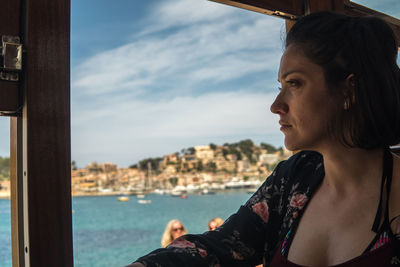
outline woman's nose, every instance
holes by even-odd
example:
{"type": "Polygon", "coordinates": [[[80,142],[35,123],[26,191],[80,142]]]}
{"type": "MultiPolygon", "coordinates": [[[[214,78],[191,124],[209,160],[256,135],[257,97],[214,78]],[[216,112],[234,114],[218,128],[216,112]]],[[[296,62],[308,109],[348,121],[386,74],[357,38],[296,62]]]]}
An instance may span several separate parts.
{"type": "Polygon", "coordinates": [[[279,114],[284,114],[288,112],[288,106],[286,102],[284,101],[283,97],[282,92],[280,92],[275,99],[270,108],[270,110],[272,113],[279,114]]]}

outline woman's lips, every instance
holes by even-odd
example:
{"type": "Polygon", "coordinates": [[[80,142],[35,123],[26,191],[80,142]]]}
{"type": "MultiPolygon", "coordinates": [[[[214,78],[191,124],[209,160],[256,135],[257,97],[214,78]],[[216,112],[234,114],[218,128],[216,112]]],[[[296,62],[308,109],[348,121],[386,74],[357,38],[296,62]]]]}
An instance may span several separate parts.
{"type": "Polygon", "coordinates": [[[285,122],[280,120],[279,123],[281,125],[280,130],[283,131],[288,129],[292,127],[291,125],[285,122]]]}

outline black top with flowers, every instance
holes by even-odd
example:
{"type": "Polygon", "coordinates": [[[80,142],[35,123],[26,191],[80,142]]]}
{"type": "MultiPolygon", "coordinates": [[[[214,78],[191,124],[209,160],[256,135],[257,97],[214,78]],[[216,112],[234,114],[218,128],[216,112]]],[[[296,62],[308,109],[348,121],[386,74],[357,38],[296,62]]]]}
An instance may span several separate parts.
{"type": "MultiPolygon", "coordinates": [[[[321,182],[324,176],[322,156],[315,152],[303,151],[280,163],[275,170],[251,198],[217,230],[198,235],[185,235],[174,241],[165,249],[158,249],[137,260],[148,267],[197,266],[254,266],[263,262],[264,266],[268,266],[278,246],[294,223],[297,224],[303,213],[306,204],[321,182]]],[[[400,255],[393,255],[392,266],[400,266],[400,255]]],[[[400,254],[400,243],[398,239],[395,245],[394,253],[400,254]]]]}

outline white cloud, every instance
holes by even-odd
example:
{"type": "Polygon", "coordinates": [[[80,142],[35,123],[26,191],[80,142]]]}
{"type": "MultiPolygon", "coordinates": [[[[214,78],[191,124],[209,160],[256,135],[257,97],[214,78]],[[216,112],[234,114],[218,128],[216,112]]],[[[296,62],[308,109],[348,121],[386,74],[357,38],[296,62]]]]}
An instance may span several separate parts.
{"type": "Polygon", "coordinates": [[[187,0],[164,0],[161,4],[156,6],[154,12],[150,14],[146,22],[148,24],[142,33],[150,33],[154,31],[159,31],[166,28],[177,27],[175,26],[181,27],[190,24],[197,24],[207,22],[215,23],[226,18],[239,14],[235,8],[209,1],[187,0]],[[155,21],[159,23],[152,23],[155,21]]]}

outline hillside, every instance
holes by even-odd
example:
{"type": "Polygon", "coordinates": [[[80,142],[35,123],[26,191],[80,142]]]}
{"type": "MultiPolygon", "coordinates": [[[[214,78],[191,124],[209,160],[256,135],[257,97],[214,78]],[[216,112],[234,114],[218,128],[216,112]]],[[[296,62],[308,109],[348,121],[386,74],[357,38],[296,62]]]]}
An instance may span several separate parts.
{"type": "Polygon", "coordinates": [[[7,180],[9,180],[10,172],[10,159],[7,157],[0,157],[0,181],[7,180]]]}

